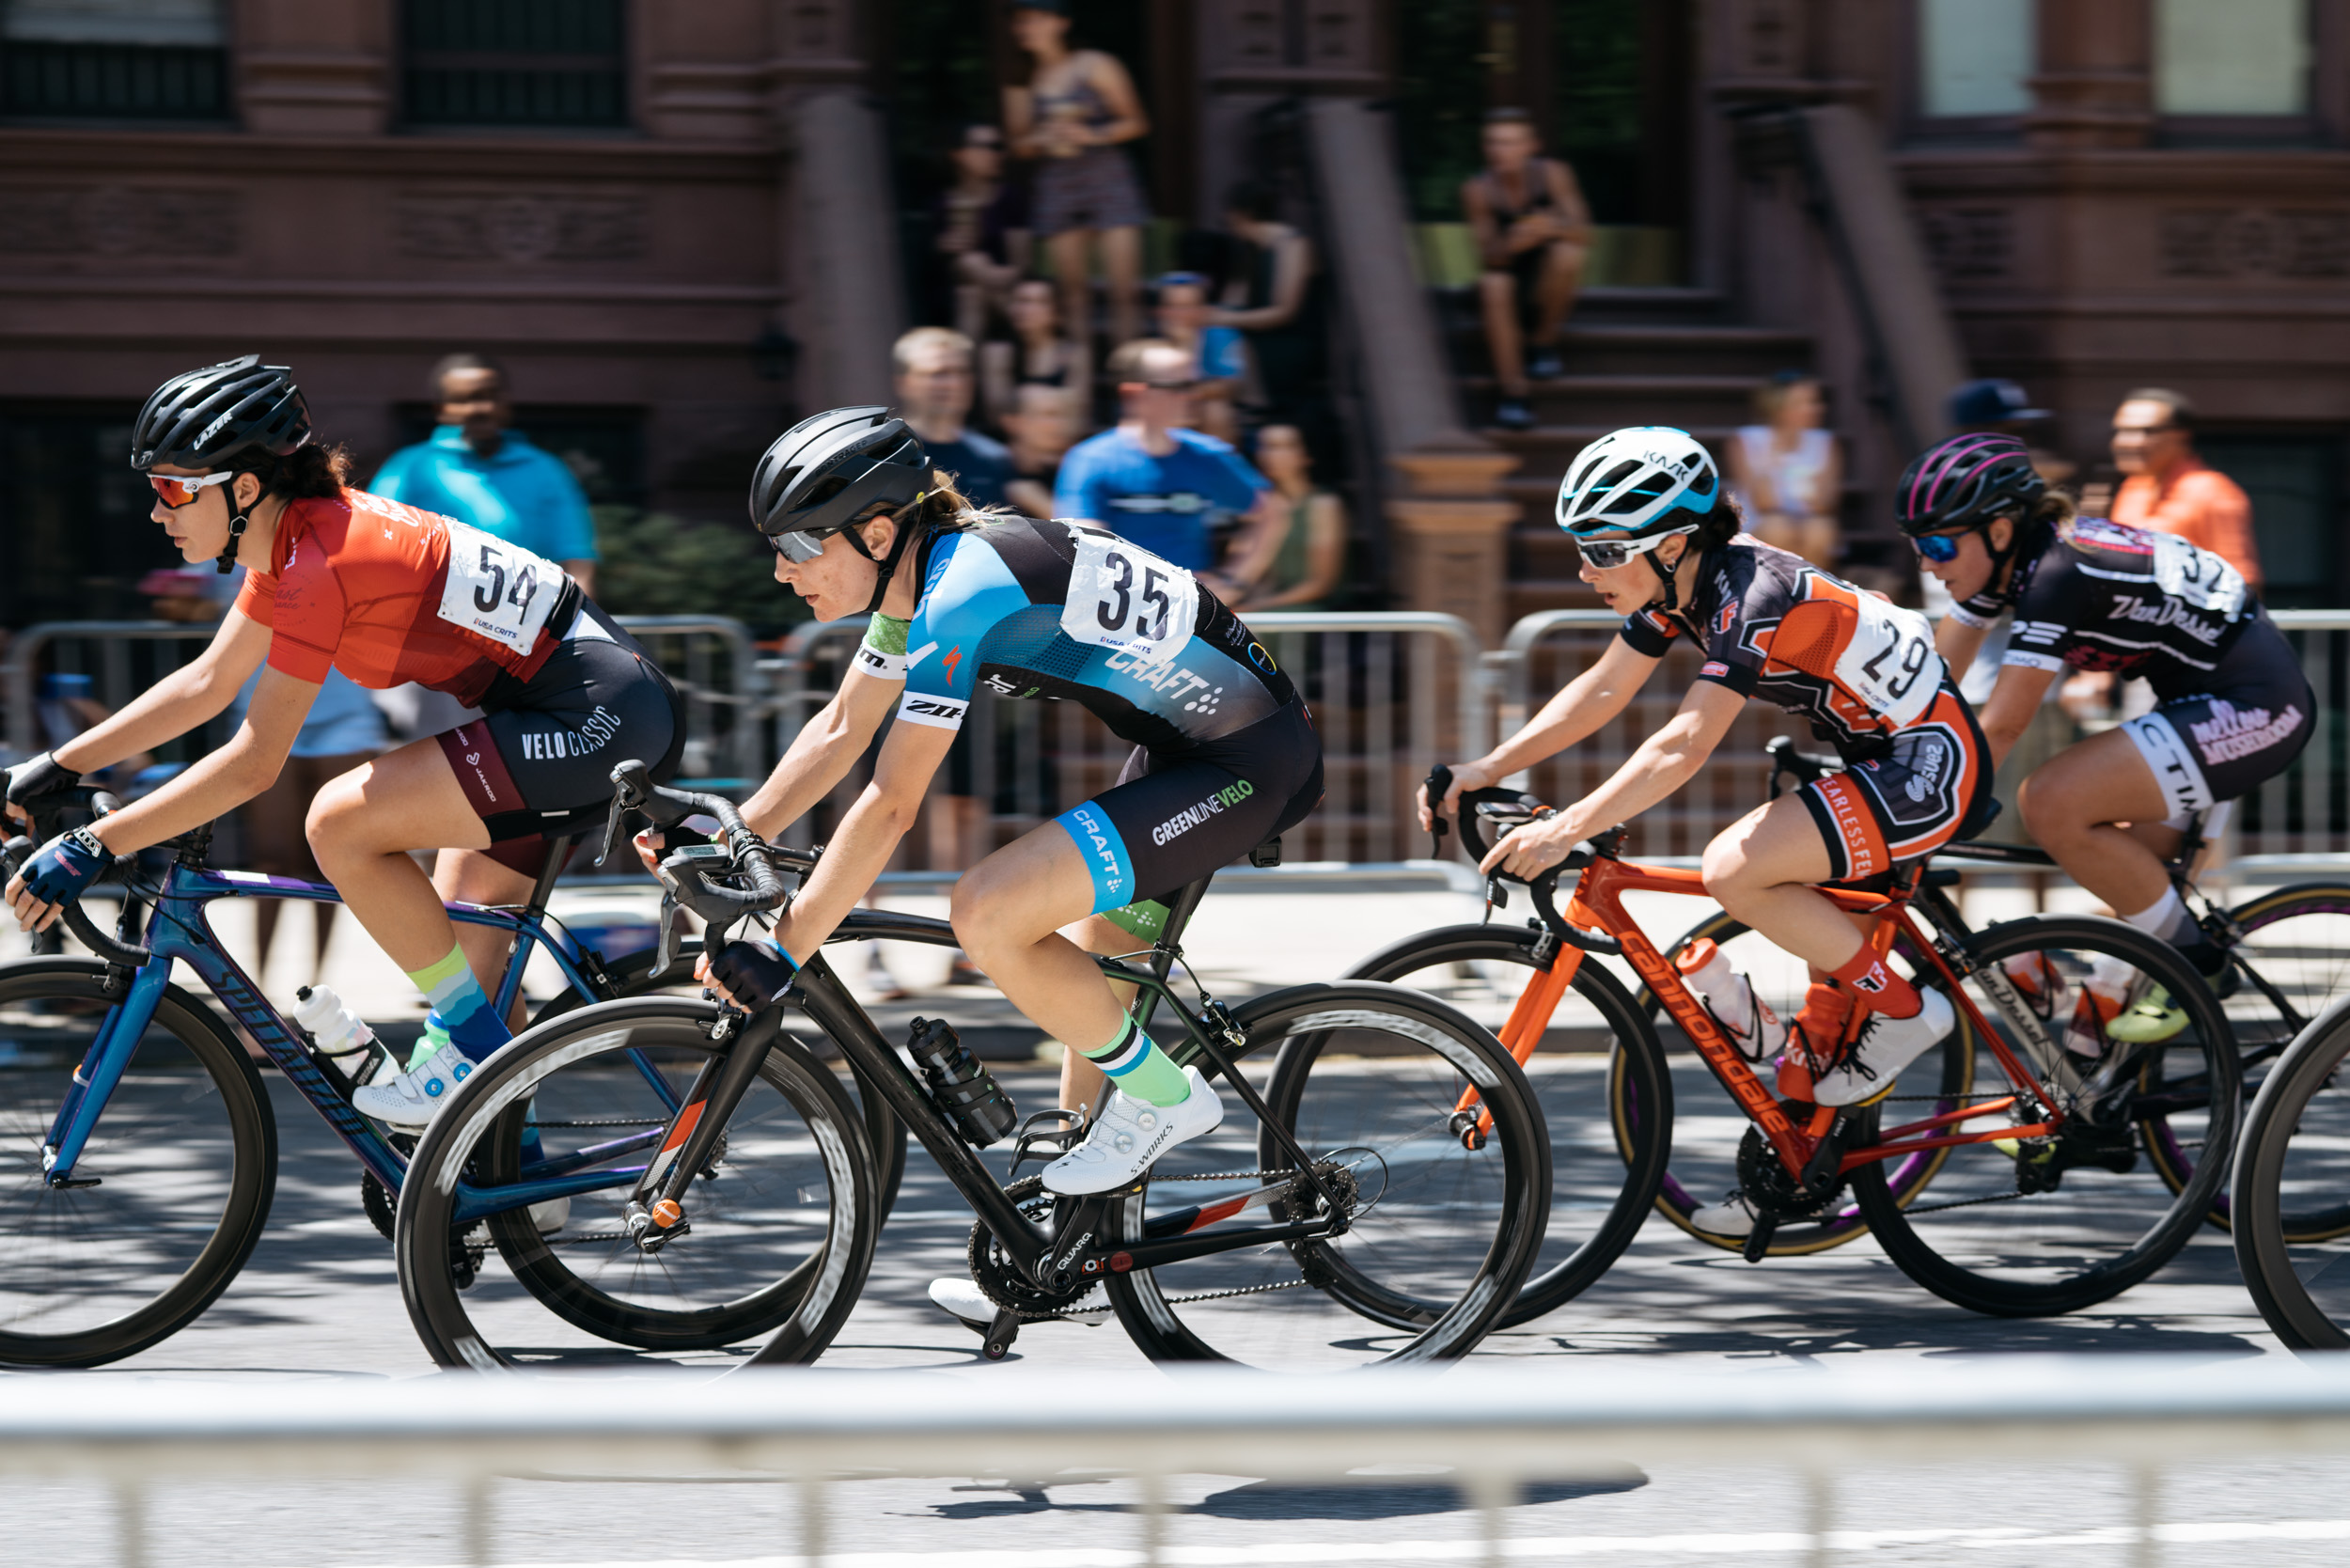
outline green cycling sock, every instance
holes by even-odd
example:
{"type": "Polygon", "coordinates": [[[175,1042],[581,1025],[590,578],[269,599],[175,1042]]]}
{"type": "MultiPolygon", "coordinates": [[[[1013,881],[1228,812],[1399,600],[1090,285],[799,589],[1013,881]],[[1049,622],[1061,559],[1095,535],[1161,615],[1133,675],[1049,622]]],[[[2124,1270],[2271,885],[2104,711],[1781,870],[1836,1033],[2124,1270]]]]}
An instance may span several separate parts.
{"type": "Polygon", "coordinates": [[[1191,1090],[1187,1076],[1130,1017],[1111,1043],[1083,1055],[1110,1078],[1114,1086],[1126,1094],[1162,1107],[1180,1104],[1188,1098],[1191,1090]]]}

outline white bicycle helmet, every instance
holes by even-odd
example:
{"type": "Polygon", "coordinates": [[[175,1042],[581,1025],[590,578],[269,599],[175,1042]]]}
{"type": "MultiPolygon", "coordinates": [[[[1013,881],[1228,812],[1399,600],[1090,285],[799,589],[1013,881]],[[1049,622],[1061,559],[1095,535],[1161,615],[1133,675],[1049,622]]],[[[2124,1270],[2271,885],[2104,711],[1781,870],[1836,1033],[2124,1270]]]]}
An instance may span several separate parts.
{"type": "Polygon", "coordinates": [[[1719,477],[1712,457],[1699,441],[1684,431],[1670,427],[1635,427],[1614,431],[1580,451],[1561,482],[1554,512],[1559,526],[1576,539],[1606,533],[1624,533],[1635,537],[1684,532],[1716,507],[1720,492],[1719,477]]]}

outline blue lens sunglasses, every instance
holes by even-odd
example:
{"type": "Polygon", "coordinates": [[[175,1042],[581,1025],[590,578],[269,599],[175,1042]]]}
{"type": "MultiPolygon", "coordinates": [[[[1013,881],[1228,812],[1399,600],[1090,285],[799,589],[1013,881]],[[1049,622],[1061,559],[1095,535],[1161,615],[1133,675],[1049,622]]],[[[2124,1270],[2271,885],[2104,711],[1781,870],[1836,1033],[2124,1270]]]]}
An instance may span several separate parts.
{"type": "Polygon", "coordinates": [[[1969,528],[1951,533],[1922,534],[1911,536],[1911,541],[1918,555],[1924,559],[1939,564],[1948,564],[1955,559],[1959,552],[1961,540],[1976,529],[1969,528]]]}

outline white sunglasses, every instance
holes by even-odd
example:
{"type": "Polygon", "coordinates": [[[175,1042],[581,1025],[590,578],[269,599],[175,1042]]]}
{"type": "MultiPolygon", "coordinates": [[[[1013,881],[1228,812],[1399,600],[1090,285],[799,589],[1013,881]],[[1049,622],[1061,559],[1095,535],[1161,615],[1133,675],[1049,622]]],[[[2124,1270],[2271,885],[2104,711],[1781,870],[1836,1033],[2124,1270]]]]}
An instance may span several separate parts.
{"type": "Polygon", "coordinates": [[[1616,570],[1639,556],[1657,549],[1668,539],[1694,533],[1697,525],[1692,525],[1634,539],[1615,540],[1576,540],[1577,545],[1584,558],[1597,570],[1616,570]]]}

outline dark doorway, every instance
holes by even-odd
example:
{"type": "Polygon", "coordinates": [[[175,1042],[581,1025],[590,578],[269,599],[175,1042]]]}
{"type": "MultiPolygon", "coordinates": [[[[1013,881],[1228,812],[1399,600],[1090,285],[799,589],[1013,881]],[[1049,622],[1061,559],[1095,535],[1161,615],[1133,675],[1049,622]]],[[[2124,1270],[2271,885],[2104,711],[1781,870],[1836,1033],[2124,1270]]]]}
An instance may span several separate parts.
{"type": "Polygon", "coordinates": [[[2350,604],[2350,563],[2340,544],[2343,530],[2341,480],[2343,449],[2340,441],[2325,436],[2272,436],[2208,434],[2199,437],[2198,447],[2206,461],[2244,488],[2250,500],[2267,604],[2281,608],[2326,608],[2350,604]]]}

